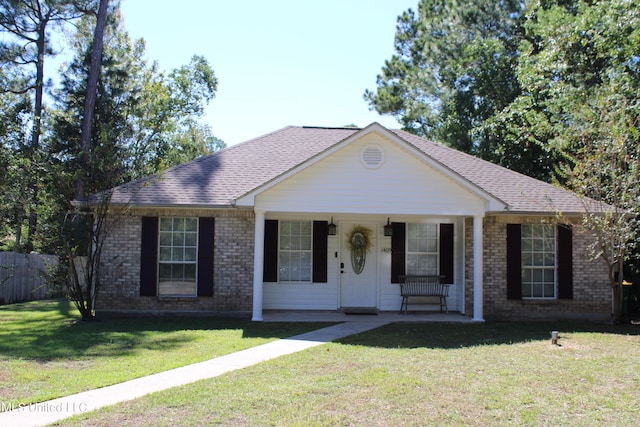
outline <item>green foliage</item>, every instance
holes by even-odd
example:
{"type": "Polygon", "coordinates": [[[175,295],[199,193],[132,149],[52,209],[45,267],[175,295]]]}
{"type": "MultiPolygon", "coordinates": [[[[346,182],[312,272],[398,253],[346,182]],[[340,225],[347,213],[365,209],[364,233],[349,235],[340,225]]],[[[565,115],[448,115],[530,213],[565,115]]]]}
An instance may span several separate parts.
{"type": "Polygon", "coordinates": [[[638,0],[494,2],[489,6],[483,1],[461,2],[453,0],[421,0],[417,13],[410,10],[398,18],[395,55],[386,62],[377,80],[377,91],[367,91],[364,98],[379,112],[396,116],[406,130],[431,138],[536,178],[551,181],[558,165],[566,163],[579,145],[574,127],[585,117],[574,117],[575,113],[604,87],[610,86],[630,101],[638,99],[638,80],[640,64],[638,26],[638,0]]]}
{"type": "Polygon", "coordinates": [[[535,159],[539,152],[538,147],[528,147],[532,154],[523,149],[514,159],[511,148],[504,142],[499,128],[487,133],[481,126],[485,121],[510,104],[520,92],[516,69],[520,30],[519,25],[523,6],[521,2],[509,1],[488,3],[484,1],[422,0],[419,4],[417,14],[410,9],[398,18],[395,46],[396,54],[386,62],[377,80],[377,91],[365,91],[365,100],[380,113],[394,115],[403,125],[404,129],[422,136],[433,138],[463,151],[475,154],[516,170],[523,170],[529,163],[523,160],[535,159]]]}
{"type": "Polygon", "coordinates": [[[544,148],[547,153],[555,153],[556,163],[563,163],[563,153],[574,154],[584,142],[585,131],[589,128],[595,130],[599,127],[598,117],[584,115],[584,108],[606,109],[616,105],[609,102],[603,94],[608,92],[617,93],[629,100],[638,99],[638,50],[640,46],[640,38],[638,33],[639,5],[638,1],[614,0],[602,2],[530,2],[523,24],[523,37],[520,43],[517,74],[521,87],[521,94],[507,107],[493,117],[485,125],[486,129],[506,128],[510,140],[519,141],[528,140],[544,148]],[[596,104],[604,100],[603,106],[596,104]]]}
{"type": "MultiPolygon", "coordinates": [[[[54,252],[61,247],[60,233],[76,181],[82,177],[89,195],[136,178],[142,177],[223,148],[225,143],[215,137],[208,126],[200,122],[206,104],[214,98],[218,82],[212,69],[204,57],[194,56],[190,63],[167,73],[161,72],[156,64],[145,59],[144,40],[132,40],[125,31],[116,1],[112,8],[107,26],[91,141],[90,153],[83,153],[80,147],[81,126],[95,16],[83,13],[96,5],[93,0],[31,2],[15,0],[2,0],[0,4],[0,24],[16,24],[12,20],[29,22],[35,6],[40,5],[44,14],[51,12],[44,39],[47,43],[52,33],[64,30],[61,19],[65,17],[73,20],[73,31],[67,31],[69,47],[74,56],[60,71],[60,84],[50,89],[54,106],[43,105],[41,136],[37,145],[33,145],[34,101],[32,96],[36,71],[27,64],[19,64],[16,58],[30,59],[36,56],[33,43],[20,44],[20,38],[11,36],[5,25],[0,53],[0,186],[0,248],[54,252]],[[23,234],[30,234],[30,245],[19,243],[23,234]],[[86,168],[81,160],[85,154],[90,158],[86,168]]],[[[52,53],[46,44],[46,54],[52,53]]]]}
{"type": "Polygon", "coordinates": [[[527,136],[538,141],[546,141],[549,149],[561,151],[564,157],[557,164],[557,180],[584,197],[585,224],[596,237],[589,249],[592,257],[604,259],[612,287],[617,293],[614,299],[614,322],[619,322],[622,294],[619,283],[623,279],[624,263],[638,238],[636,216],[640,213],[639,164],[640,136],[638,130],[640,119],[640,2],[636,0],[613,0],[604,2],[579,1],[571,2],[532,2],[524,24],[525,36],[521,43],[518,76],[523,92],[512,105],[495,118],[491,125],[514,125],[513,133],[527,136]]]}

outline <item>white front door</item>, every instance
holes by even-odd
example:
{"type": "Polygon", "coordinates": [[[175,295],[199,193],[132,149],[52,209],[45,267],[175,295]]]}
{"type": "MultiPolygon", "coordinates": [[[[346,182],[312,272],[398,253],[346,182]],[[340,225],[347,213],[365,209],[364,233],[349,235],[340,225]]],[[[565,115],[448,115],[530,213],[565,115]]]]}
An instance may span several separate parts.
{"type": "Polygon", "coordinates": [[[357,222],[359,223],[344,223],[340,225],[342,229],[340,247],[341,258],[340,263],[340,286],[341,308],[376,308],[378,304],[377,289],[377,273],[378,269],[377,262],[377,223],[357,222]],[[368,248],[362,248],[363,243],[368,248]],[[358,233],[357,229],[364,230],[358,233]]]}

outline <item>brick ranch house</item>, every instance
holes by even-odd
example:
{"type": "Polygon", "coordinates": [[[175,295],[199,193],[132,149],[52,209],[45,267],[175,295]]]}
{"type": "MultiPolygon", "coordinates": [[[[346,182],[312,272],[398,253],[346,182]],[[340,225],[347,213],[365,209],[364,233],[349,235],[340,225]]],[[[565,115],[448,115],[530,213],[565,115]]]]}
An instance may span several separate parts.
{"type": "MultiPolygon", "coordinates": [[[[198,313],[251,316],[256,321],[262,320],[263,310],[341,310],[349,307],[395,312],[401,307],[398,274],[440,274],[450,285],[448,308],[482,322],[485,318],[524,319],[589,317],[607,319],[611,302],[606,273],[599,262],[591,261],[586,250],[590,235],[582,226],[583,205],[575,194],[414,135],[374,123],[365,128],[287,127],[167,170],[159,176],[152,176],[114,188],[110,206],[115,225],[104,245],[101,286],[96,301],[96,313],[198,313]],[[349,241],[357,230],[364,231],[368,247],[356,269],[349,241]]],[[[410,310],[434,309],[429,305],[411,305],[410,310]]]]}

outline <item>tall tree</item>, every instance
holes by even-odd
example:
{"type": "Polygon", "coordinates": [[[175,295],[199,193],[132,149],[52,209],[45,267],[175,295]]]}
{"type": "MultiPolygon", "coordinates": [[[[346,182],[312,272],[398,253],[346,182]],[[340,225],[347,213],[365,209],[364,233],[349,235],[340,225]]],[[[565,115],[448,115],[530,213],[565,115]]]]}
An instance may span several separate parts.
{"type": "Polygon", "coordinates": [[[24,166],[25,157],[22,152],[24,141],[28,138],[27,128],[31,115],[31,104],[26,95],[3,94],[0,98],[0,230],[0,250],[10,250],[15,249],[15,241],[20,242],[22,229],[21,225],[25,207],[29,202],[27,197],[28,191],[26,184],[28,177],[24,175],[27,170],[24,166]],[[14,237],[10,240],[8,236],[14,237]]]}
{"type": "MultiPolygon", "coordinates": [[[[5,78],[0,83],[0,93],[26,94],[33,93],[30,142],[24,149],[24,176],[28,177],[28,207],[29,211],[27,240],[24,245],[24,251],[33,250],[33,240],[37,224],[37,205],[40,178],[42,174],[40,162],[40,140],[42,132],[43,103],[45,79],[44,65],[46,56],[54,53],[50,45],[50,27],[79,18],[91,6],[91,0],[0,0],[0,29],[5,36],[0,43],[0,64],[5,78]]],[[[20,250],[22,245],[20,239],[21,231],[16,228],[16,250],[20,250]]],[[[20,217],[17,227],[22,227],[22,221],[20,217]]]]}
{"type": "MultiPolygon", "coordinates": [[[[107,19],[109,0],[100,0],[97,15],[91,51],[91,58],[86,91],[81,133],[81,149],[80,166],[83,171],[89,167],[88,160],[91,143],[93,121],[96,98],[97,87],[101,66],[104,33],[107,19]]],[[[76,181],[74,198],[77,200],[83,200],[85,196],[84,191],[84,182],[81,176],[76,181]]]]}
{"type": "Polygon", "coordinates": [[[528,11],[523,22],[523,37],[520,44],[517,74],[522,91],[512,103],[485,123],[484,128],[489,132],[498,130],[509,141],[532,141],[546,150],[557,164],[567,160],[562,153],[574,154],[583,143],[577,136],[584,127],[598,127],[599,123],[585,120],[585,116],[579,113],[584,105],[594,105],[604,98],[601,91],[619,91],[633,104],[637,98],[640,79],[638,52],[640,48],[638,30],[640,8],[638,0],[615,0],[598,2],[584,1],[537,1],[528,2],[528,11]]]}
{"type": "Polygon", "coordinates": [[[483,0],[462,1],[454,0],[420,0],[417,13],[410,9],[398,18],[395,42],[395,54],[385,62],[382,72],[377,78],[377,91],[366,91],[364,96],[371,108],[383,114],[393,115],[402,123],[405,130],[443,142],[455,148],[495,161],[513,169],[522,170],[526,164],[511,161],[511,156],[496,156],[495,152],[503,145],[499,136],[480,131],[485,120],[511,103],[521,91],[516,77],[516,69],[523,4],[519,1],[487,2],[483,0]]]}

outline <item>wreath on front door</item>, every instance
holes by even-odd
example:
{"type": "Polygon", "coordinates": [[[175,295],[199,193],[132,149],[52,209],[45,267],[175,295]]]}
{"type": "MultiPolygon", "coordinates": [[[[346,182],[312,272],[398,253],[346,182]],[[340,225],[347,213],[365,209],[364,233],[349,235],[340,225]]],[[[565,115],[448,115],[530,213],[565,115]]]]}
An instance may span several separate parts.
{"type": "Polygon", "coordinates": [[[366,261],[366,254],[371,248],[371,235],[372,231],[368,228],[356,224],[350,232],[347,241],[351,251],[351,259],[352,267],[355,273],[359,274],[363,271],[366,261]]]}

